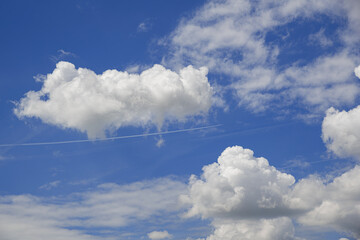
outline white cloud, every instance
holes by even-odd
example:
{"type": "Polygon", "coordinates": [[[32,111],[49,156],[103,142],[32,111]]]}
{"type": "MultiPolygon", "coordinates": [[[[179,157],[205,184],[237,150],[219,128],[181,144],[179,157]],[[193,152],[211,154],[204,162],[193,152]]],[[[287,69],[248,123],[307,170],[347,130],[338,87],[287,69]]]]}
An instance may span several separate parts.
{"type": "Polygon", "coordinates": [[[58,186],[61,182],[62,181],[56,180],[58,181],[54,181],[43,185],[38,188],[40,189],[49,190],[58,186]]]}
{"type": "Polygon", "coordinates": [[[303,67],[294,66],[287,69],[284,72],[280,77],[284,79],[282,83],[284,88],[289,88],[288,90],[282,91],[285,94],[292,100],[301,99],[306,106],[311,106],[318,107],[321,112],[331,106],[338,106],[344,104],[349,104],[353,103],[360,92],[360,85],[353,79],[353,70],[355,66],[355,59],[345,51],[333,55],[320,57],[310,65],[307,65],[303,67]]]}
{"type": "Polygon", "coordinates": [[[282,240],[286,240],[295,239],[294,234],[294,228],[292,222],[290,218],[283,217],[281,218],[270,219],[252,220],[245,220],[237,222],[222,223],[218,225],[214,224],[215,229],[214,233],[207,237],[206,240],[232,240],[234,239],[251,240],[255,239],[260,240],[271,240],[275,239],[282,240]]]}
{"type": "MultiPolygon", "coordinates": [[[[294,221],[316,230],[333,229],[360,238],[360,229],[358,225],[360,221],[360,165],[336,177],[324,179],[318,176],[312,176],[296,181],[290,174],[282,173],[268,163],[267,159],[254,157],[251,150],[236,146],[227,149],[222,153],[217,162],[204,167],[200,178],[192,176],[188,185],[170,178],[165,178],[122,185],[111,183],[99,185],[96,190],[59,197],[43,198],[28,195],[0,196],[0,236],[5,240],[26,239],[48,239],[54,234],[60,239],[97,239],[104,236],[92,235],[91,229],[112,229],[113,234],[106,235],[111,238],[117,233],[116,229],[133,224],[151,222],[153,217],[161,218],[162,222],[175,218],[185,209],[178,203],[179,196],[182,203],[188,206],[185,217],[199,216],[210,221],[215,230],[206,240],[226,239],[298,239],[295,235],[294,221]]],[[[152,239],[170,238],[172,235],[158,230],[147,236],[152,239]]]]}
{"type": "Polygon", "coordinates": [[[148,19],[144,21],[139,24],[137,28],[137,32],[145,32],[149,31],[152,26],[151,21],[148,19]]]}
{"type": "Polygon", "coordinates": [[[360,235],[360,229],[358,225],[360,221],[360,165],[329,181],[316,176],[310,176],[296,182],[293,176],[279,171],[268,163],[267,159],[254,157],[251,150],[236,146],[227,149],[222,153],[217,162],[203,167],[203,173],[200,179],[194,176],[190,177],[189,188],[189,193],[181,197],[182,201],[190,206],[185,217],[199,216],[211,220],[215,230],[207,239],[297,239],[294,235],[295,231],[292,220],[316,228],[334,229],[338,231],[350,233],[358,239],[360,235]]]}
{"type": "Polygon", "coordinates": [[[192,117],[206,114],[211,106],[212,102],[212,90],[206,76],[207,68],[196,69],[191,66],[181,69],[179,73],[168,70],[160,65],[156,65],[140,74],[130,74],[113,70],[108,70],[99,75],[88,69],[82,68],[76,69],[74,65],[68,62],[59,62],[53,72],[47,76],[40,91],[30,91],[20,100],[14,111],[19,118],[28,117],[39,117],[43,122],[56,125],[60,127],[76,129],[82,132],[86,132],[89,138],[105,137],[105,131],[115,130],[123,126],[134,126],[155,125],[160,129],[165,121],[185,121],[192,117]]]}
{"type": "Polygon", "coordinates": [[[326,116],[323,121],[322,126],[322,138],[327,148],[335,154],[340,157],[352,157],[356,158],[360,160],[360,106],[359,106],[347,112],[345,111],[339,111],[333,108],[331,108],[326,112],[326,116]]]}
{"type": "MultiPolygon", "coordinates": [[[[356,158],[360,160],[360,106],[357,107],[348,111],[340,111],[333,108],[328,109],[325,117],[322,124],[322,138],[327,148],[331,151],[336,155],[340,157],[352,157],[356,158]]],[[[360,65],[354,71],[356,76],[360,79],[360,65]]],[[[344,93],[345,95],[349,93],[344,93]]]]}
{"type": "Polygon", "coordinates": [[[172,237],[173,236],[166,231],[154,231],[152,232],[151,232],[147,234],[149,238],[153,240],[166,239],[171,239],[172,237]]]}
{"type": "Polygon", "coordinates": [[[255,158],[251,150],[240,147],[227,148],[223,153],[222,153],[217,162],[204,167],[201,179],[192,176],[190,180],[190,192],[189,196],[184,196],[183,200],[189,202],[193,205],[187,215],[188,217],[200,215],[206,218],[213,217],[223,217],[227,218],[241,216],[241,218],[266,217],[274,217],[281,216],[280,212],[284,211],[286,207],[283,201],[283,195],[287,194],[288,189],[295,181],[294,177],[288,174],[282,173],[271,166],[265,158],[255,158]]]}
{"type": "MultiPolygon", "coordinates": [[[[190,63],[196,66],[208,66],[211,73],[224,74],[232,78],[235,82],[230,86],[235,90],[237,99],[241,105],[253,111],[262,111],[266,109],[265,104],[271,107],[297,103],[305,110],[322,114],[325,109],[331,106],[353,104],[355,99],[360,93],[360,85],[352,78],[351,73],[358,56],[353,49],[357,49],[356,45],[360,39],[360,18],[355,12],[360,6],[359,1],[338,1],[334,0],[318,1],[314,0],[296,1],[250,1],[246,0],[236,1],[232,0],[222,1],[213,0],[208,2],[194,14],[192,18],[182,20],[178,27],[169,37],[168,43],[173,52],[164,62],[177,67],[190,63]],[[331,55],[320,55],[314,60],[301,65],[296,61],[286,66],[278,66],[278,56],[282,51],[282,43],[266,41],[266,37],[269,33],[299,19],[313,18],[317,14],[323,14],[336,21],[340,19],[347,19],[346,23],[342,22],[338,30],[331,37],[343,43],[342,47],[336,47],[336,52],[331,55]]],[[[308,37],[319,40],[321,45],[331,45],[329,40],[321,29],[308,37]]]]}
{"type": "Polygon", "coordinates": [[[165,141],[162,137],[161,135],[157,140],[156,146],[159,148],[163,146],[165,143],[165,141]]]}
{"type": "Polygon", "coordinates": [[[255,158],[252,151],[238,146],[227,148],[223,153],[222,153],[217,162],[203,167],[203,173],[199,179],[194,176],[190,177],[189,195],[185,195],[181,198],[183,202],[191,205],[191,209],[187,212],[186,217],[199,216],[212,219],[215,230],[213,234],[207,238],[208,240],[219,239],[294,239],[294,229],[291,219],[282,216],[287,216],[291,215],[293,210],[288,208],[284,197],[289,193],[290,188],[295,182],[294,177],[288,174],[282,173],[271,166],[265,158],[255,158]]]}
{"type": "Polygon", "coordinates": [[[149,220],[151,217],[161,215],[164,217],[171,213],[179,211],[178,196],[186,191],[186,184],[169,178],[163,178],[150,181],[137,182],[127,185],[119,185],[111,183],[101,185],[95,190],[83,193],[72,194],[67,197],[40,198],[29,195],[7,196],[0,197],[0,238],[6,240],[27,239],[27,240],[50,239],[57,239],[61,240],[72,239],[107,239],[106,235],[97,237],[86,232],[91,227],[113,229],[125,226],[141,221],[149,220]]]}
{"type": "Polygon", "coordinates": [[[62,50],[64,49],[60,49],[56,52],[58,52],[58,55],[55,56],[51,56],[50,59],[55,62],[57,62],[65,58],[70,56],[71,57],[75,57],[77,56],[73,53],[68,51],[62,50]]]}
{"type": "Polygon", "coordinates": [[[357,77],[360,78],[360,65],[354,69],[354,72],[357,77]]]}
{"type": "Polygon", "coordinates": [[[314,187],[314,180],[312,181],[308,180],[297,187],[297,197],[303,199],[312,197],[318,199],[319,204],[315,204],[310,211],[298,218],[298,222],[311,226],[317,226],[327,228],[331,227],[339,231],[350,232],[355,238],[360,239],[360,229],[359,225],[360,219],[360,166],[356,166],[356,167],[335,178],[329,184],[321,183],[317,179],[317,183],[314,187]],[[316,192],[316,197],[313,193],[316,192]]]}

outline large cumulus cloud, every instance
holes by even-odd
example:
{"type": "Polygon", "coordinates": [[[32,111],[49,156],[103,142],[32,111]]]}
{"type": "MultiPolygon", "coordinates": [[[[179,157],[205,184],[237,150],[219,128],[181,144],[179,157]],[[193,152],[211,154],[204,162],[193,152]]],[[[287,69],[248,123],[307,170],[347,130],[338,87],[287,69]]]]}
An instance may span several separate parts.
{"type": "Polygon", "coordinates": [[[56,125],[65,128],[71,128],[86,132],[89,138],[103,137],[105,131],[115,129],[124,126],[142,126],[148,124],[152,124],[160,128],[165,120],[185,121],[189,117],[206,114],[211,106],[212,100],[212,89],[207,79],[207,68],[196,69],[191,66],[182,69],[177,73],[167,69],[160,65],[155,65],[139,74],[132,74],[115,70],[108,70],[101,74],[97,74],[88,69],[82,68],[76,69],[74,65],[68,62],[59,62],[53,72],[47,75],[40,91],[30,91],[19,102],[14,111],[18,117],[39,117],[43,122],[56,125]]]}
{"type": "Polygon", "coordinates": [[[316,227],[332,228],[339,231],[344,231],[358,238],[360,237],[360,228],[358,224],[360,220],[360,167],[357,166],[337,177],[330,179],[324,179],[318,176],[310,176],[296,182],[292,175],[281,172],[269,164],[265,158],[256,158],[251,150],[237,146],[226,149],[215,163],[205,166],[201,177],[191,176],[189,184],[189,193],[181,198],[183,202],[191,205],[185,217],[199,216],[211,220],[215,230],[207,239],[296,239],[293,221],[309,226],[316,227]]]}
{"type": "Polygon", "coordinates": [[[251,218],[255,216],[270,217],[277,217],[284,209],[283,195],[286,194],[289,188],[295,181],[294,177],[286,173],[282,173],[271,166],[265,158],[255,158],[251,150],[240,147],[227,148],[223,153],[222,153],[217,162],[204,167],[201,179],[197,179],[194,175],[190,180],[190,193],[189,198],[184,197],[184,200],[192,202],[192,207],[186,215],[191,216],[200,215],[204,217],[223,217],[230,218],[240,216],[243,218],[251,218]]]}

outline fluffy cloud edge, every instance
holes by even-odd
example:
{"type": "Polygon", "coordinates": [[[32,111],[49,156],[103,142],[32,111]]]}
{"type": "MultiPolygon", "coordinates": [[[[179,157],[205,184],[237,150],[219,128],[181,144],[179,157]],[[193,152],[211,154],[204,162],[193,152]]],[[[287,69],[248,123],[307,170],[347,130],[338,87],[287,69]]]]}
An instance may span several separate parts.
{"type": "Polygon", "coordinates": [[[348,233],[356,238],[360,238],[360,230],[355,224],[360,221],[360,166],[357,166],[330,180],[315,176],[311,176],[295,181],[294,177],[288,174],[280,172],[265,159],[254,157],[253,151],[235,145],[224,150],[217,162],[203,167],[203,172],[200,177],[192,176],[189,181],[189,193],[181,197],[182,202],[190,207],[184,218],[199,216],[204,219],[210,219],[215,231],[205,239],[209,240],[222,239],[226,240],[237,239],[259,239],[263,240],[278,239],[300,239],[295,234],[295,228],[292,221],[317,229],[332,229],[336,231],[348,233]]]}
{"type": "MultiPolygon", "coordinates": [[[[340,111],[332,107],[328,109],[322,123],[322,138],[328,150],[333,153],[337,156],[342,158],[351,157],[360,160],[360,105],[348,111],[340,111]]],[[[354,69],[355,75],[360,79],[360,65],[354,69]]]]}
{"type": "Polygon", "coordinates": [[[206,116],[214,101],[213,90],[207,78],[208,69],[204,67],[197,69],[191,66],[183,68],[177,73],[170,70],[160,65],[156,65],[138,74],[131,74],[115,70],[107,70],[101,74],[97,74],[91,70],[84,68],[76,68],[71,62],[58,62],[53,72],[47,75],[40,91],[29,91],[16,105],[14,112],[20,119],[27,117],[33,117],[41,119],[45,123],[54,125],[64,128],[76,129],[87,134],[89,138],[95,138],[104,137],[106,131],[113,131],[125,126],[156,126],[159,130],[165,122],[185,122],[197,117],[202,117],[206,116]]]}

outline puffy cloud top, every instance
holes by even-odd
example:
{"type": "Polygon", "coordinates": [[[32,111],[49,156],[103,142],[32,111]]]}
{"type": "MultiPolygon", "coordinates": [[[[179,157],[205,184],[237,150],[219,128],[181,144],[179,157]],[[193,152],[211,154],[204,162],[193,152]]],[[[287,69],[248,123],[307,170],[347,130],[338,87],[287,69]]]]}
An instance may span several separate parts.
{"type": "Polygon", "coordinates": [[[212,89],[206,77],[208,71],[205,67],[198,69],[189,66],[182,69],[177,73],[167,69],[160,65],[155,65],[139,74],[132,74],[115,70],[108,70],[101,74],[97,74],[91,70],[83,68],[76,69],[74,65],[68,62],[59,62],[53,72],[46,76],[41,91],[29,91],[20,101],[14,110],[15,114],[20,118],[25,117],[39,117],[43,122],[56,125],[65,128],[71,128],[86,132],[89,138],[103,137],[106,130],[116,129],[125,126],[142,126],[148,124],[153,124],[160,128],[165,120],[185,121],[189,117],[206,114],[211,106],[212,96],[212,89]]]}
{"type": "Polygon", "coordinates": [[[293,176],[279,171],[268,163],[267,159],[254,157],[252,151],[238,146],[227,148],[221,155],[215,163],[203,167],[203,173],[200,179],[194,176],[190,178],[188,195],[182,195],[182,200],[190,205],[190,209],[187,213],[186,217],[198,216],[211,219],[215,229],[213,233],[205,239],[209,240],[224,239],[259,239],[263,240],[278,239],[296,239],[292,220],[296,220],[301,223],[310,226],[325,227],[347,232],[360,240],[360,230],[359,226],[360,218],[360,167],[358,166],[329,181],[316,176],[300,179],[296,184],[293,176]]]}
{"type": "Polygon", "coordinates": [[[186,216],[200,215],[204,217],[236,217],[241,216],[241,218],[266,217],[277,217],[284,209],[283,195],[286,194],[290,186],[296,181],[291,175],[282,173],[271,166],[265,158],[255,158],[252,151],[238,146],[228,148],[222,153],[217,162],[204,167],[201,179],[192,176],[190,180],[190,195],[184,197],[184,200],[192,203],[192,207],[186,216]]]}
{"type": "Polygon", "coordinates": [[[327,112],[322,124],[322,138],[326,145],[328,149],[340,157],[354,157],[360,160],[360,106],[359,106],[349,111],[339,111],[331,107],[327,112]]]}

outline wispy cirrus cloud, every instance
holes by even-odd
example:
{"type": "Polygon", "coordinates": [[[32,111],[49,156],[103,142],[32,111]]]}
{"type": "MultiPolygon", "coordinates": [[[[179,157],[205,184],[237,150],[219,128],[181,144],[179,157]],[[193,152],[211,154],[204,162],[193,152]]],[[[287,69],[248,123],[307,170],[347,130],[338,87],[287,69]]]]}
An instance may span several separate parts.
{"type": "Polygon", "coordinates": [[[40,186],[39,189],[48,190],[50,190],[54,188],[58,187],[61,182],[62,181],[57,180],[55,181],[53,181],[40,186]]]}
{"type": "Polygon", "coordinates": [[[63,60],[68,57],[76,57],[76,54],[72,53],[73,52],[62,50],[64,49],[60,49],[56,52],[59,54],[51,56],[50,58],[53,62],[57,63],[59,61],[63,60]]]}
{"type": "MultiPolygon", "coordinates": [[[[184,18],[165,42],[172,52],[164,61],[168,65],[180,67],[184,64],[192,64],[196,66],[207,66],[210,72],[227,76],[233,82],[229,87],[233,92],[239,104],[249,110],[257,112],[266,110],[268,105],[280,109],[295,105],[307,113],[307,117],[316,116],[321,116],[326,109],[332,106],[344,106],[354,104],[355,99],[360,95],[360,85],[351,74],[352,70],[359,62],[358,48],[360,19],[355,9],[360,9],[359,1],[340,1],[328,0],[319,2],[311,0],[305,1],[240,1],[228,0],[226,1],[210,1],[188,18],[184,18]],[[308,33],[307,39],[319,42],[323,47],[332,45],[329,39],[342,43],[334,46],[331,52],[321,51],[310,61],[301,62],[302,58],[295,55],[291,58],[287,57],[286,64],[281,63],[281,57],[290,50],[287,46],[294,48],[297,39],[292,39],[292,33],[288,31],[288,25],[308,20],[314,20],[314,16],[322,16],[330,19],[338,24],[336,31],[325,34],[324,28],[308,33]],[[281,35],[271,41],[280,29],[285,29],[288,37],[284,40],[281,35]]],[[[317,21],[321,23],[321,18],[317,21]]]]}
{"type": "Polygon", "coordinates": [[[126,185],[120,185],[112,183],[103,184],[90,191],[74,194],[67,196],[46,198],[29,195],[9,195],[0,197],[0,237],[7,240],[24,239],[34,240],[41,239],[82,239],[86,240],[91,239],[115,239],[119,233],[118,229],[141,221],[145,222],[158,215],[166,216],[172,213],[179,211],[178,196],[186,191],[186,184],[170,178],[163,178],[150,181],[137,182],[126,185]],[[91,228],[94,227],[105,230],[111,230],[109,235],[104,230],[104,234],[91,234],[91,228]]]}
{"type": "Polygon", "coordinates": [[[147,19],[145,20],[139,24],[137,28],[137,32],[148,32],[152,27],[152,23],[150,19],[147,19]]]}

